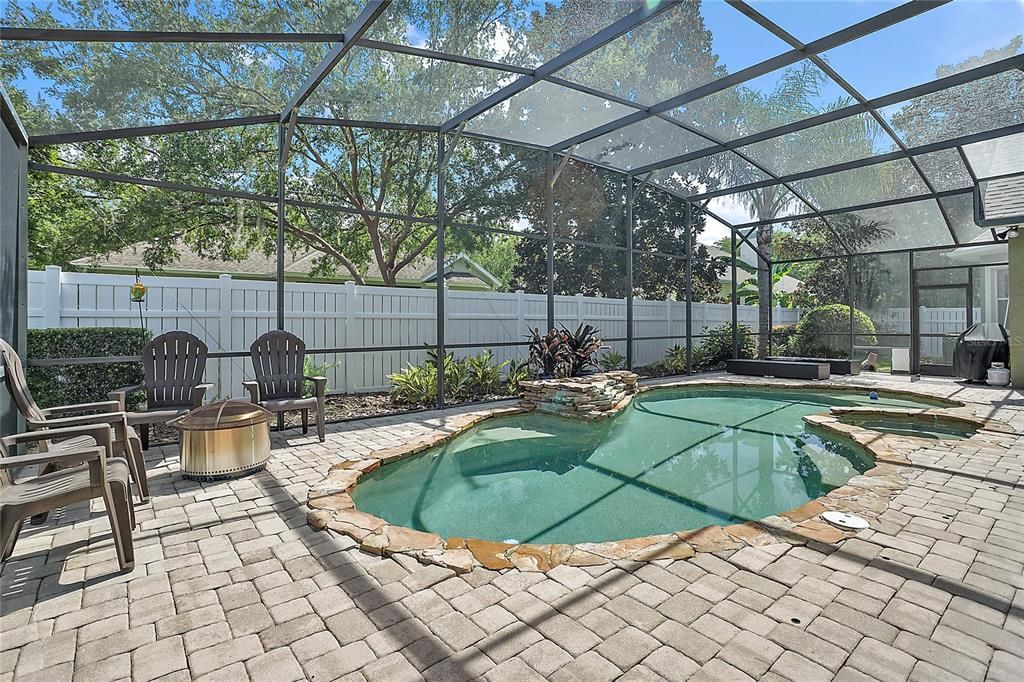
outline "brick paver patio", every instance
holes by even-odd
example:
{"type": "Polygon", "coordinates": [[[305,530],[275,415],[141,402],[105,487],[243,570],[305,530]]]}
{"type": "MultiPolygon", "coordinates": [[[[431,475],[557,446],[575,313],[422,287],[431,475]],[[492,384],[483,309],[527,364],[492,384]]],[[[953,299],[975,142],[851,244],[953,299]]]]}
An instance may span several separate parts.
{"type": "MultiPolygon", "coordinates": [[[[936,445],[917,450],[905,475],[911,480],[873,528],[839,545],[778,545],[697,556],[688,561],[614,564],[584,568],[560,566],[547,574],[475,570],[463,576],[404,557],[382,559],[359,551],[352,540],[307,526],[306,492],[333,463],[397,444],[439,425],[441,412],[330,425],[326,444],[292,430],[274,438],[274,456],[267,471],[237,481],[197,484],[179,475],[175,447],[155,448],[148,453],[153,499],[138,510],[135,572],[119,576],[106,518],[83,507],[65,510],[43,526],[27,528],[2,576],[0,680],[44,680],[363,680],[464,679],[513,680],[710,679],[733,680],[1021,680],[1024,666],[1024,435],[1004,445],[936,445]]],[[[979,403],[978,413],[1002,420],[1024,434],[1024,400],[1019,393],[920,381],[913,389],[979,403]]]]}

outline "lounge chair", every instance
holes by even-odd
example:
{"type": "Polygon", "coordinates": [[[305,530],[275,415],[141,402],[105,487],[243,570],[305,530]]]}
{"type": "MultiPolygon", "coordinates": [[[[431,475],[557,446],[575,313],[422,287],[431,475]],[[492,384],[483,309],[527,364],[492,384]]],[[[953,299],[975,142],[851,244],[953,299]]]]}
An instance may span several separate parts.
{"type": "Polygon", "coordinates": [[[107,398],[118,401],[120,410],[125,411],[128,394],[145,390],[146,404],[144,409],[125,412],[129,426],[138,427],[143,451],[149,448],[149,432],[151,424],[170,421],[202,405],[207,391],[214,385],[202,382],[208,351],[207,346],[197,337],[185,331],[173,331],[159,335],[144,345],[142,353],[145,383],[118,389],[109,393],[107,398]]]}
{"type": "MultiPolygon", "coordinates": [[[[149,489],[141,443],[137,434],[127,423],[126,416],[116,401],[107,401],[61,406],[43,409],[38,406],[29,389],[23,365],[19,356],[8,343],[0,338],[0,354],[6,367],[5,383],[30,430],[51,430],[66,427],[103,425],[110,439],[114,456],[123,456],[137,487],[141,503],[149,498],[149,489]]],[[[54,452],[94,447],[100,443],[92,435],[77,435],[65,441],[51,442],[48,449],[54,452]]]]}
{"type": "Polygon", "coordinates": [[[59,438],[80,437],[80,427],[53,429],[20,434],[0,438],[0,562],[5,562],[11,555],[23,524],[24,519],[79,502],[102,497],[108,515],[119,566],[122,571],[130,571],[135,567],[132,533],[135,523],[134,512],[130,501],[129,469],[125,460],[113,456],[111,440],[98,436],[97,440],[105,441],[102,445],[78,449],[64,448],[58,451],[46,451],[25,455],[10,455],[17,445],[59,438]],[[15,481],[13,470],[20,468],[39,464],[41,470],[60,467],[21,481],[15,481]]]}
{"type": "Polygon", "coordinates": [[[317,431],[320,442],[325,441],[325,404],[326,376],[304,376],[305,344],[298,336],[285,331],[270,331],[254,341],[250,348],[250,353],[256,380],[243,382],[243,386],[249,391],[251,401],[278,415],[278,429],[283,427],[282,412],[301,409],[303,433],[308,433],[308,413],[311,408],[316,410],[317,431]],[[311,381],[314,385],[314,397],[304,397],[303,392],[305,381],[311,381]]]}

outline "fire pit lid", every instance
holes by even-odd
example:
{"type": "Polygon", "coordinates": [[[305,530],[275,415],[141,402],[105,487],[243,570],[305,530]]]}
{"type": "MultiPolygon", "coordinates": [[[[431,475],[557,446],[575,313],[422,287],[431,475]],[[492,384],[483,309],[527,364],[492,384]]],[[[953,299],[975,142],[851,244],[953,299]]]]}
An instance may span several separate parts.
{"type": "Polygon", "coordinates": [[[196,408],[174,422],[174,426],[180,430],[187,431],[204,431],[245,427],[267,422],[272,419],[272,414],[257,404],[241,400],[229,399],[196,408]]]}

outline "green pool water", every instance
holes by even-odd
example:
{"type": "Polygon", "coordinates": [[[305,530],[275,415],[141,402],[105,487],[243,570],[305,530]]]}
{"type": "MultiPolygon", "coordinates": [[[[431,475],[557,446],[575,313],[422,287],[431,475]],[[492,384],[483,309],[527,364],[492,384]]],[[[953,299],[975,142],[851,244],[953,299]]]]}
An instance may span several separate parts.
{"type": "Polygon", "coordinates": [[[571,543],[608,541],[760,518],[791,509],[824,494],[872,466],[869,457],[853,447],[808,431],[802,415],[826,412],[830,406],[875,405],[918,407],[932,403],[884,397],[870,402],[867,395],[767,389],[698,388],[657,390],[642,394],[623,413],[605,422],[585,423],[537,413],[489,419],[447,442],[410,459],[396,461],[362,477],[352,494],[358,508],[395,524],[452,536],[501,541],[571,543]]]}
{"type": "Polygon", "coordinates": [[[898,435],[932,439],[953,440],[959,440],[968,438],[976,432],[975,428],[966,425],[946,424],[929,420],[909,418],[863,417],[841,417],[841,421],[863,428],[898,435]]]}

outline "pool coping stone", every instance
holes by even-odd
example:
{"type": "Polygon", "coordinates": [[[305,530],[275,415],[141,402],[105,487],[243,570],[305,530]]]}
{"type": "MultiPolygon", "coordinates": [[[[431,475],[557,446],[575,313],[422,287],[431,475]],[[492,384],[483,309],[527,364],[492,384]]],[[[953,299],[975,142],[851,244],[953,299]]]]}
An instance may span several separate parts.
{"type": "MultiPolygon", "coordinates": [[[[878,432],[842,420],[845,415],[881,416],[951,422],[978,429],[967,441],[998,447],[988,436],[1011,435],[1016,433],[1008,424],[977,415],[967,403],[900,389],[884,389],[884,395],[929,400],[945,407],[903,408],[875,406],[830,408],[829,412],[803,416],[804,422],[854,443],[872,458],[875,466],[821,497],[791,510],[757,520],[598,543],[556,544],[513,544],[470,538],[449,537],[396,525],[357,509],[350,493],[362,475],[392,462],[410,457],[448,441],[486,419],[534,412],[533,406],[501,406],[445,417],[439,429],[398,446],[371,452],[365,459],[344,461],[332,466],[323,480],[309,489],[307,522],[316,530],[329,529],[354,539],[363,551],[377,555],[407,555],[423,563],[443,566],[462,574],[478,567],[496,570],[548,571],[560,565],[589,566],[621,561],[687,560],[698,553],[717,552],[782,543],[801,546],[811,541],[829,545],[857,535],[826,523],[819,516],[834,509],[863,517],[871,524],[887,509],[891,498],[908,485],[900,470],[913,464],[908,455],[937,440],[878,432]]],[[[755,388],[864,392],[864,387],[827,382],[766,384],[753,381],[728,381],[709,379],[642,385],[605,414],[612,417],[625,409],[636,395],[669,388],[755,388]]]]}

